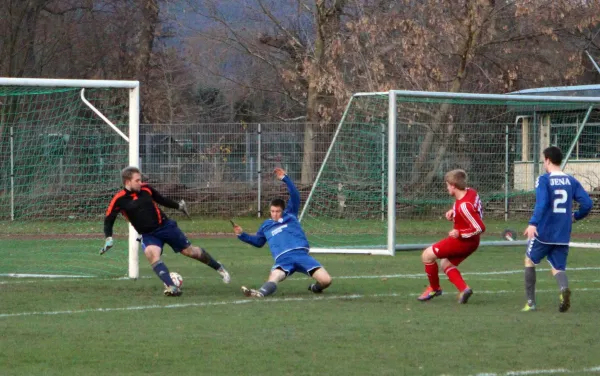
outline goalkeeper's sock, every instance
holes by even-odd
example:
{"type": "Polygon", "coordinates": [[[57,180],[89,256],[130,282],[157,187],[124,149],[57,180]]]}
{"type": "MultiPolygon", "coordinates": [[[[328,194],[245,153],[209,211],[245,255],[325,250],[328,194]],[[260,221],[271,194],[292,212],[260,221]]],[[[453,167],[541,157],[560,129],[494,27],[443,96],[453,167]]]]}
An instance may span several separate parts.
{"type": "Polygon", "coordinates": [[[468,286],[462,277],[461,273],[460,272],[455,266],[451,266],[444,269],[444,272],[448,277],[451,283],[455,285],[459,292],[461,292],[465,290],[468,286]]]}
{"type": "Polygon", "coordinates": [[[564,290],[568,288],[568,279],[565,271],[559,271],[555,276],[556,279],[560,290],[564,290]]]}
{"type": "Polygon", "coordinates": [[[424,264],[425,266],[425,271],[429,280],[430,286],[433,290],[439,290],[440,288],[439,278],[438,271],[438,266],[437,262],[433,262],[435,263],[428,263],[424,264]]]}
{"type": "Polygon", "coordinates": [[[527,302],[531,305],[535,305],[535,294],[536,276],[536,272],[535,267],[525,267],[525,278],[524,276],[525,284],[525,290],[527,302]]]}
{"type": "Polygon", "coordinates": [[[154,271],[157,275],[163,282],[165,285],[169,286],[174,285],[174,284],[170,276],[169,270],[163,262],[164,261],[160,260],[151,265],[154,271]]]}
{"type": "Polygon", "coordinates": [[[218,262],[212,258],[212,257],[205,249],[201,248],[200,247],[201,253],[199,260],[215,270],[219,270],[220,269],[222,265],[218,262]]]}
{"type": "Polygon", "coordinates": [[[265,297],[269,295],[271,295],[275,292],[277,288],[277,284],[274,282],[269,282],[271,281],[264,283],[262,287],[259,290],[265,297]]]}

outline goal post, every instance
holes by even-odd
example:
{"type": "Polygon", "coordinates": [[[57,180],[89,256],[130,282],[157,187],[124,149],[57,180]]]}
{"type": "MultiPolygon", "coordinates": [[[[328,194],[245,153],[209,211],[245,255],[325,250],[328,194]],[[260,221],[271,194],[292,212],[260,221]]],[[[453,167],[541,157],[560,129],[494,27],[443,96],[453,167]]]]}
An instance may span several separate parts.
{"type": "MultiPolygon", "coordinates": [[[[485,206],[485,217],[500,218],[531,215],[534,199],[534,181],[543,171],[542,150],[551,145],[558,145],[565,153],[564,170],[580,179],[588,192],[599,186],[600,152],[596,143],[600,135],[600,97],[545,95],[454,93],[392,90],[388,92],[358,93],[352,96],[343,114],[300,216],[303,225],[311,242],[311,252],[392,255],[399,250],[422,249],[449,226],[442,221],[444,214],[453,205],[443,182],[445,172],[457,168],[465,169],[469,176],[469,184],[478,191],[485,206]]],[[[523,243],[484,239],[481,245],[512,246],[523,243]]]]}
{"type": "MultiPolygon", "coordinates": [[[[49,221],[47,233],[39,234],[35,246],[28,246],[15,260],[14,264],[4,262],[4,268],[0,268],[0,275],[19,274],[24,270],[28,274],[61,273],[67,275],[126,275],[130,278],[139,278],[138,244],[135,230],[129,225],[127,266],[128,272],[119,272],[120,261],[111,256],[98,260],[98,233],[93,247],[87,244],[77,254],[86,261],[68,262],[69,266],[44,265],[39,267],[15,261],[20,256],[24,259],[27,252],[40,256],[49,251],[60,254],[61,244],[43,245],[43,237],[52,237],[52,226],[60,226],[71,218],[101,222],[112,190],[121,184],[119,172],[126,165],[139,166],[139,136],[140,94],[138,81],[60,79],[18,78],[0,77],[0,165],[3,169],[0,202],[3,217],[0,221],[9,233],[3,235],[12,239],[18,237],[16,233],[30,231],[26,224],[30,220],[49,221]],[[102,266],[103,259],[112,270],[102,266]],[[37,201],[37,206],[28,204],[37,201]]],[[[23,246],[22,239],[14,239],[16,249],[23,246]]],[[[74,250],[82,245],[73,245],[74,250]]]]}

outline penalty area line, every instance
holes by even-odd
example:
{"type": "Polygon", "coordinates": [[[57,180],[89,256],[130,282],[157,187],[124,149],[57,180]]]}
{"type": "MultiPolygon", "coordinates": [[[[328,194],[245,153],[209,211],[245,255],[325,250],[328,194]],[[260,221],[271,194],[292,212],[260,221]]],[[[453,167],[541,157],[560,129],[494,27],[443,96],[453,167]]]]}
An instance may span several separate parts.
{"type": "MultiPolygon", "coordinates": [[[[258,304],[294,302],[320,301],[341,300],[353,300],[369,298],[376,298],[413,297],[421,295],[417,293],[389,293],[387,294],[359,294],[339,295],[312,297],[280,298],[251,298],[240,300],[174,304],[120,307],[100,308],[94,308],[78,310],[46,311],[41,311],[10,313],[0,313],[0,318],[23,317],[27,316],[64,315],[70,315],[88,313],[125,312],[158,309],[171,309],[197,307],[205,307],[247,304],[251,303],[258,304]]],[[[521,295],[522,291],[508,290],[481,290],[474,293],[477,294],[510,294],[517,293],[521,295]]],[[[572,291],[600,291],[600,288],[579,288],[572,291]]],[[[536,293],[555,293],[557,289],[549,289],[547,290],[537,290],[536,293]]]]}

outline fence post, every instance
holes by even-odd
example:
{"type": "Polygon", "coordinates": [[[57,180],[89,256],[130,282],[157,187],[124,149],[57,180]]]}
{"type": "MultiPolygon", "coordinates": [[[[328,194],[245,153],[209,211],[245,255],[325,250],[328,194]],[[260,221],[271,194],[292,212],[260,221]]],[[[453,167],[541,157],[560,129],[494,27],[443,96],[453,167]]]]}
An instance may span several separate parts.
{"type": "Polygon", "coordinates": [[[257,197],[257,202],[258,208],[257,215],[259,218],[262,216],[261,203],[261,193],[262,195],[261,188],[262,187],[261,180],[261,125],[259,122],[258,126],[257,149],[257,192],[258,190],[257,197]]]}

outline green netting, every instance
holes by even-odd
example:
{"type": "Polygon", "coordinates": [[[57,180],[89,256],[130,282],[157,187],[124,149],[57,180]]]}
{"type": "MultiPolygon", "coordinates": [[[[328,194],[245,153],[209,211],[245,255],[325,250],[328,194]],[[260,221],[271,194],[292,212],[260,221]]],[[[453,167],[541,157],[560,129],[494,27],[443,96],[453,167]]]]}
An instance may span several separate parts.
{"type": "MultiPolygon", "coordinates": [[[[533,193],[535,178],[543,172],[541,153],[546,146],[558,145],[566,154],[573,144],[574,148],[566,170],[580,179],[589,191],[599,186],[600,154],[600,116],[598,103],[547,102],[541,96],[539,101],[519,101],[518,97],[500,100],[490,99],[419,97],[398,96],[396,119],[396,228],[397,243],[403,243],[402,221],[439,221],[454,202],[447,194],[443,179],[446,172],[456,168],[466,169],[471,186],[477,189],[484,204],[486,216],[502,218],[506,215],[513,218],[530,215],[534,200],[533,193]],[[585,119],[586,123],[579,139],[575,136],[585,119]]],[[[302,222],[314,247],[385,247],[387,232],[387,191],[388,95],[359,95],[352,99],[304,211],[302,222]]]]}
{"type": "MultiPolygon", "coordinates": [[[[0,86],[0,235],[3,245],[0,249],[0,274],[14,273],[94,275],[125,275],[127,270],[127,257],[126,252],[117,257],[109,257],[105,260],[98,260],[96,246],[91,247],[89,237],[102,238],[101,224],[108,202],[120,184],[119,171],[128,163],[128,144],[81,101],[81,88],[57,88],[0,86]],[[66,224],[68,227],[56,232],[55,228],[66,224]],[[86,222],[90,226],[80,226],[86,222]]],[[[85,89],[85,97],[124,132],[128,133],[128,91],[123,89],[85,89]]]]}

